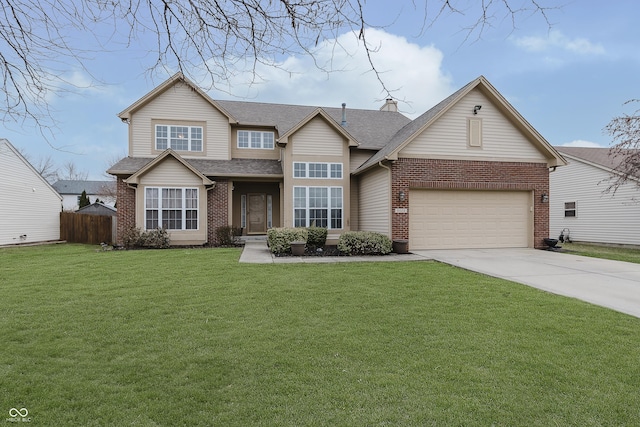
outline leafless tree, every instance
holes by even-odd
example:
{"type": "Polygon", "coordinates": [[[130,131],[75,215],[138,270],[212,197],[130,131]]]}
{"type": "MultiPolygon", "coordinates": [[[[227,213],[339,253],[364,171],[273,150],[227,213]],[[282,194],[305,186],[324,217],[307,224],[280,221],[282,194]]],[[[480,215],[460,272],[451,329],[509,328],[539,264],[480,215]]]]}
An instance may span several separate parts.
{"type": "Polygon", "coordinates": [[[58,167],[53,159],[51,155],[38,157],[36,159],[23,148],[18,148],[18,150],[22,156],[26,159],[41,176],[50,183],[53,183],[58,180],[58,167]]]}
{"type": "Polygon", "coordinates": [[[88,172],[81,170],[77,167],[73,161],[67,161],[62,167],[59,173],[59,179],[68,180],[79,180],[83,181],[88,179],[88,172]]]}
{"type": "MultiPolygon", "coordinates": [[[[99,51],[116,50],[137,46],[140,40],[152,35],[154,44],[148,72],[165,76],[179,70],[198,83],[207,82],[219,88],[240,70],[253,70],[255,79],[258,63],[276,67],[283,56],[294,54],[311,55],[320,69],[332,72],[330,64],[319,63],[313,51],[323,41],[332,41],[338,49],[337,36],[349,31],[359,40],[384,91],[389,93],[371,55],[378,47],[367,44],[367,28],[377,27],[368,20],[366,0],[201,0],[185,1],[163,0],[133,0],[117,1],[93,0],[2,0],[0,12],[0,77],[2,81],[0,112],[5,122],[34,122],[41,128],[51,125],[50,96],[74,86],[64,77],[71,67],[79,67],[91,74],[89,65],[92,55],[99,51]]],[[[507,20],[514,30],[519,19],[538,15],[550,26],[548,13],[557,7],[554,0],[401,0],[406,13],[420,13],[424,18],[421,33],[444,15],[452,14],[464,16],[462,30],[466,39],[479,37],[490,28],[507,20]]]]}
{"type": "MultiPolygon", "coordinates": [[[[609,180],[609,185],[606,190],[614,192],[622,185],[629,181],[633,181],[640,186],[640,107],[629,114],[626,113],[612,119],[604,129],[607,134],[611,136],[612,140],[612,145],[609,153],[613,158],[616,164],[609,180]]],[[[626,102],[625,105],[638,104],[640,100],[633,99],[626,102]]]]}

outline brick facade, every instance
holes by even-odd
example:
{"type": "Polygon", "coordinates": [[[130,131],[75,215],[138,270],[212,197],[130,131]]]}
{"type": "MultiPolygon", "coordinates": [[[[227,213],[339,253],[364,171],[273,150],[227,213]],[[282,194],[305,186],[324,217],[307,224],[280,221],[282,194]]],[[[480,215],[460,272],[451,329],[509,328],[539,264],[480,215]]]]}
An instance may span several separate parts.
{"type": "Polygon", "coordinates": [[[534,192],[534,248],[544,248],[543,238],[549,237],[549,205],[540,201],[543,193],[549,194],[549,173],[547,165],[540,163],[498,162],[402,158],[392,163],[392,239],[409,239],[409,214],[395,214],[395,208],[409,209],[410,189],[505,190],[534,192]],[[403,190],[407,196],[402,203],[397,196],[403,190]]]}
{"type": "Polygon", "coordinates": [[[207,223],[208,231],[207,236],[208,244],[214,246],[218,244],[216,233],[217,228],[223,226],[227,226],[230,224],[229,219],[229,188],[230,182],[227,180],[216,180],[215,187],[207,192],[207,223]]]}
{"type": "Polygon", "coordinates": [[[127,177],[117,176],[117,229],[116,244],[122,244],[124,234],[130,229],[136,225],[135,222],[136,196],[135,189],[129,187],[124,181],[127,177]]]}

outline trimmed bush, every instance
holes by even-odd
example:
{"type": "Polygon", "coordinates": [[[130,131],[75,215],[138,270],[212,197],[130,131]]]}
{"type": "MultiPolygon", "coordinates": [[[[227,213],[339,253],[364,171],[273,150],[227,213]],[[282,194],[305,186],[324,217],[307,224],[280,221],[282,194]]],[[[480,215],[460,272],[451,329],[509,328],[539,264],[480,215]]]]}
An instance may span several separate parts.
{"type": "Polygon", "coordinates": [[[360,231],[353,231],[341,234],[338,244],[338,250],[342,253],[348,255],[386,255],[392,251],[392,241],[385,235],[376,232],[360,231]]]}
{"type": "Polygon", "coordinates": [[[308,231],[304,228],[272,228],[268,230],[267,237],[269,248],[275,254],[286,254],[291,253],[291,242],[296,241],[307,241],[308,231]]]}
{"type": "Polygon", "coordinates": [[[159,228],[142,232],[141,236],[142,242],[142,246],[147,248],[164,249],[170,247],[170,240],[169,235],[167,230],[163,228],[159,228]]]}
{"type": "Polygon", "coordinates": [[[145,247],[143,248],[155,248],[162,249],[170,247],[170,239],[167,230],[160,228],[154,230],[142,231],[140,228],[132,227],[126,231],[123,237],[123,246],[128,249],[145,247]]]}
{"type": "Polygon", "coordinates": [[[125,248],[129,249],[141,246],[141,232],[140,228],[134,227],[130,227],[124,234],[122,239],[123,245],[125,248]]]}
{"type": "Polygon", "coordinates": [[[314,252],[319,248],[323,248],[326,243],[328,232],[327,228],[319,227],[307,227],[308,234],[307,241],[307,250],[314,252]]]}
{"type": "Polygon", "coordinates": [[[216,229],[216,239],[219,246],[231,247],[232,246],[237,246],[237,237],[242,234],[242,229],[238,227],[226,226],[221,226],[216,229]]]}

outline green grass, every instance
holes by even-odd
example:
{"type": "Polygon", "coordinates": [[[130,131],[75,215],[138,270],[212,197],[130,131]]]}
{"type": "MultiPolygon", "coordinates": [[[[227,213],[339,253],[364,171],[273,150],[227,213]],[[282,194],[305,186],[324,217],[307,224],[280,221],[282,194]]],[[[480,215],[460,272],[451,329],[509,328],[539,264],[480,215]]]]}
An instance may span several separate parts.
{"type": "Polygon", "coordinates": [[[560,246],[569,253],[585,256],[608,259],[636,263],[640,263],[640,249],[636,248],[611,246],[603,245],[579,243],[561,243],[560,246]]]}
{"type": "Polygon", "coordinates": [[[80,244],[0,250],[0,410],[6,419],[10,408],[28,408],[33,425],[248,426],[564,426],[637,425],[640,415],[640,319],[523,286],[433,262],[247,265],[238,263],[239,249],[189,249],[101,252],[80,244]]]}

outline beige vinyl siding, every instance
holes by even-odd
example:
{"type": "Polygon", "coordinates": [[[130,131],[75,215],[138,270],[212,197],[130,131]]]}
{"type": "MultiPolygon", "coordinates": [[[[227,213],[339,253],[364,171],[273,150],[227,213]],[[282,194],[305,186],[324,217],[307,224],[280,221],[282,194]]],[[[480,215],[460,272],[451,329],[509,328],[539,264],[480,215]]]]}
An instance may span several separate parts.
{"type": "Polygon", "coordinates": [[[271,159],[276,160],[280,159],[280,149],[275,142],[279,135],[271,128],[241,128],[237,129],[235,128],[231,130],[231,150],[232,158],[264,159],[271,159]],[[246,130],[266,132],[274,132],[274,149],[262,149],[238,148],[237,143],[237,130],[246,130]]]}
{"type": "Polygon", "coordinates": [[[350,204],[350,230],[359,230],[359,186],[357,177],[351,177],[350,182],[350,192],[349,196],[350,204]]]}
{"type": "Polygon", "coordinates": [[[202,179],[197,176],[172,157],[167,157],[166,159],[145,174],[140,177],[139,183],[136,193],[136,204],[139,208],[136,211],[136,225],[142,229],[145,229],[145,187],[178,188],[198,188],[198,230],[173,230],[169,232],[172,245],[197,245],[206,243],[207,233],[207,191],[202,183],[202,179]]]}
{"type": "Polygon", "coordinates": [[[354,171],[373,155],[376,153],[374,151],[351,149],[350,152],[350,158],[349,167],[350,173],[354,171]]]}
{"type": "Polygon", "coordinates": [[[292,152],[293,156],[342,156],[345,145],[345,140],[320,117],[316,117],[309,122],[291,137],[289,142],[292,146],[292,152]]]}
{"type": "Polygon", "coordinates": [[[316,117],[307,123],[290,137],[284,150],[282,167],[284,175],[283,198],[283,226],[292,227],[294,223],[293,206],[293,186],[316,187],[342,187],[343,214],[342,229],[335,229],[329,230],[328,240],[332,244],[336,242],[340,234],[351,229],[351,183],[349,167],[349,149],[347,141],[322,118],[316,117]],[[342,179],[331,179],[293,178],[293,162],[316,163],[342,163],[342,179]]]}
{"type": "Polygon", "coordinates": [[[388,169],[381,167],[377,167],[366,173],[359,176],[359,230],[366,231],[375,231],[390,236],[390,208],[391,204],[390,195],[390,173],[388,169]]]}
{"type": "Polygon", "coordinates": [[[137,157],[149,157],[156,156],[154,127],[152,121],[156,123],[173,124],[185,122],[202,125],[204,134],[203,153],[179,152],[184,158],[205,156],[210,159],[229,160],[231,153],[229,145],[230,133],[228,119],[214,107],[197,93],[182,83],[178,83],[154,99],[132,115],[130,127],[130,156],[137,157]]]}
{"type": "Polygon", "coordinates": [[[605,170],[567,157],[569,164],[550,173],[550,236],[557,239],[564,228],[569,228],[572,241],[640,245],[640,191],[634,182],[627,183],[618,189],[615,194],[602,194],[608,185],[609,173],[605,170]],[[576,217],[564,217],[564,202],[576,202],[576,217]]]}
{"type": "Polygon", "coordinates": [[[444,159],[458,159],[481,160],[488,157],[495,161],[523,161],[546,162],[546,158],[479,90],[475,89],[455,105],[427,129],[400,151],[399,157],[424,157],[444,159]],[[482,143],[480,147],[474,147],[469,145],[469,119],[480,119],[482,124],[478,125],[482,132],[480,138],[482,143]],[[477,115],[473,115],[473,109],[475,105],[483,105],[477,115]]]}
{"type": "Polygon", "coordinates": [[[0,193],[2,197],[2,203],[0,203],[0,245],[59,240],[60,236],[60,224],[61,198],[55,190],[43,180],[37,172],[12,148],[0,139],[0,193]],[[21,239],[20,235],[27,235],[21,239]]]}

